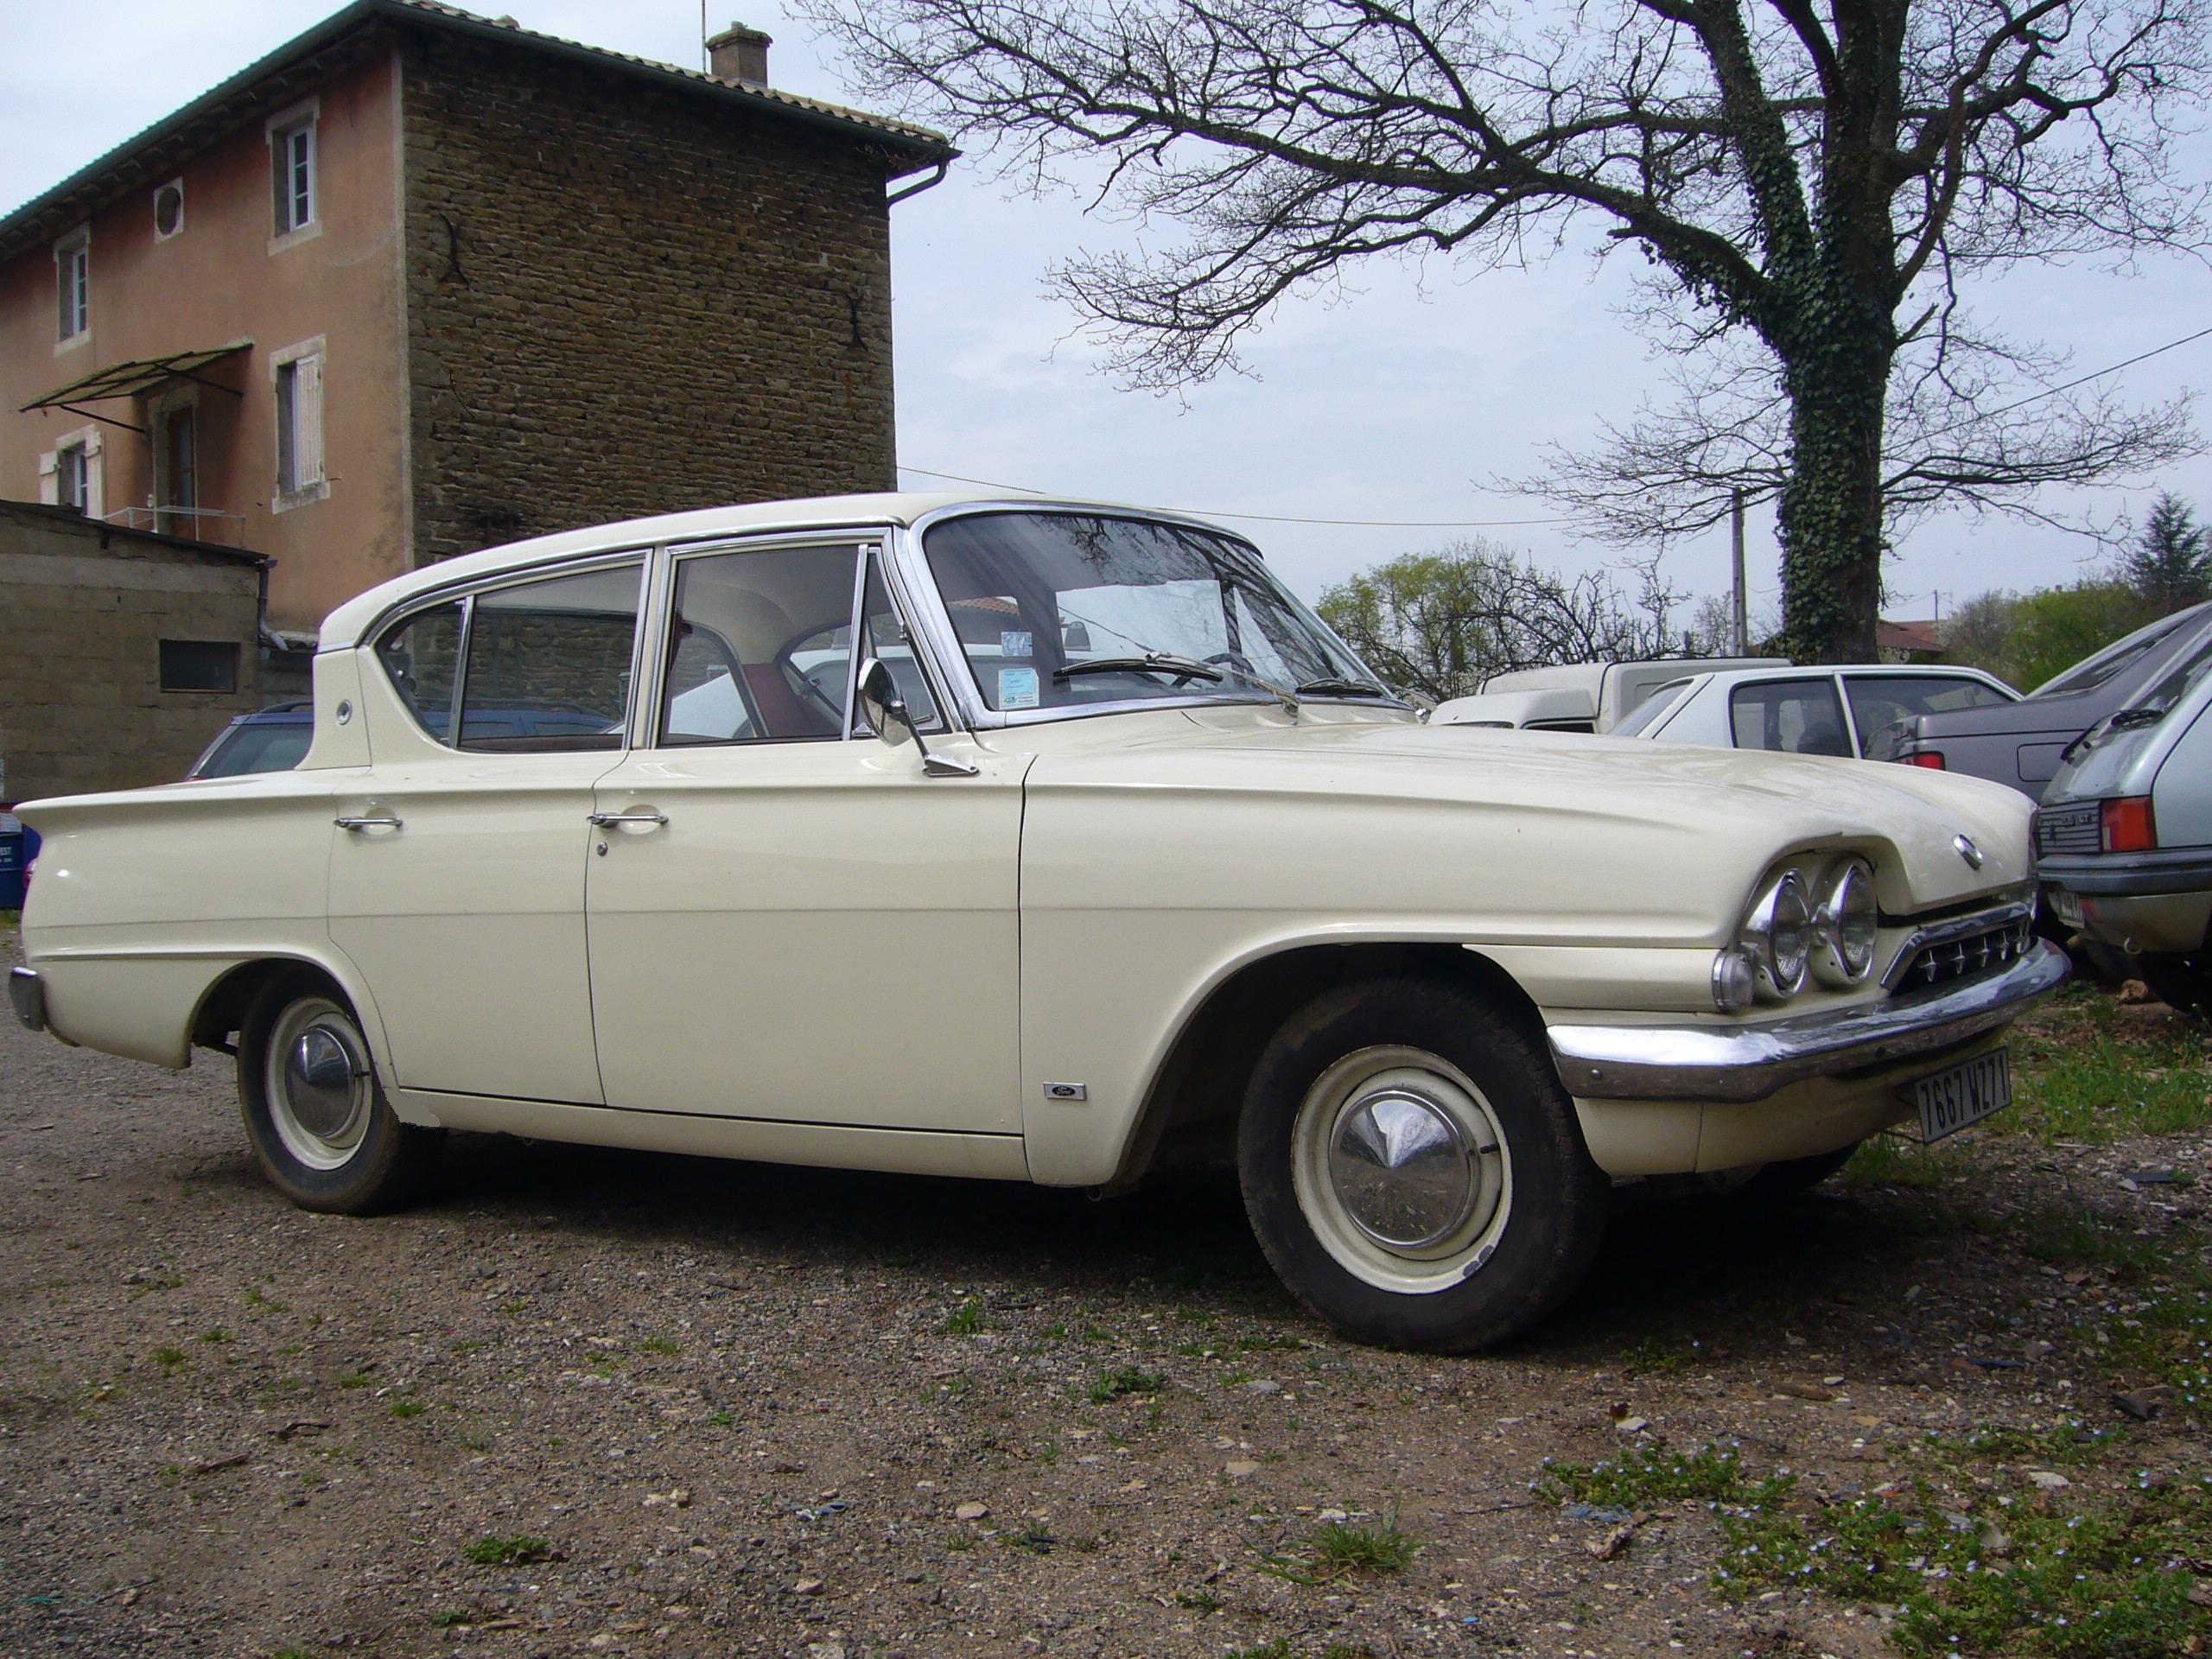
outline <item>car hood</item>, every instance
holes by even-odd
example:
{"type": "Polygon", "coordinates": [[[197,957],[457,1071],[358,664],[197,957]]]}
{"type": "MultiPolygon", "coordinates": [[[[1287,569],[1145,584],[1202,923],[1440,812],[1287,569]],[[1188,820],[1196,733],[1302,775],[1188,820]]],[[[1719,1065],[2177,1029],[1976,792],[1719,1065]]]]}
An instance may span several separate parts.
{"type": "Polygon", "coordinates": [[[1520,837],[1535,834],[1559,856],[1643,861],[1650,880],[1664,880],[1675,865],[1743,891],[1780,857],[1803,849],[1848,846],[1877,851],[1885,911],[1901,915],[1956,904],[2031,879],[2030,803],[2014,790],[1978,779],[1899,766],[1583,735],[1268,714],[1241,709],[1205,711],[1115,739],[1081,729],[1117,725],[1112,719],[1022,728],[1039,754],[1027,779],[1033,791],[1132,788],[1273,794],[1292,798],[1363,799],[1378,807],[1459,805],[1520,837]],[[1955,844],[1961,835],[1974,842],[1983,862],[1974,868],[1955,844]]]}

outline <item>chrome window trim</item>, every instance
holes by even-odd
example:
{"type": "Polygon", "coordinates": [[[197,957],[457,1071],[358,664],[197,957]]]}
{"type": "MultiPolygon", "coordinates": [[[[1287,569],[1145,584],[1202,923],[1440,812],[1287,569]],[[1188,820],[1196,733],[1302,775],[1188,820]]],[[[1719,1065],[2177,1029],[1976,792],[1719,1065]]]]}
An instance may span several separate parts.
{"type": "Polygon", "coordinates": [[[741,749],[765,745],[853,741],[852,728],[856,708],[857,639],[868,557],[880,548],[885,531],[872,533],[843,526],[814,531],[764,530],[664,544],[657,550],[662,569],[651,634],[656,645],[650,721],[641,723],[638,749],[654,751],[664,749],[662,691],[669,654],[665,645],[675,619],[674,605],[680,564],[695,559],[737,554],[753,555],[823,547],[844,550],[855,560],[855,574],[847,616],[849,634],[855,647],[849,655],[842,734],[816,737],[762,738],[679,745],[686,753],[702,749],[741,749]]]}
{"type": "Polygon", "coordinates": [[[398,619],[468,594],[539,579],[550,575],[567,575],[634,557],[649,557],[663,544],[652,540],[619,543],[560,556],[550,556],[545,562],[473,576],[458,576],[394,601],[359,626],[353,645],[332,649],[355,650],[371,647],[398,619]]]}
{"type": "Polygon", "coordinates": [[[621,743],[617,751],[565,751],[575,753],[626,753],[629,751],[639,686],[638,652],[649,623],[655,557],[662,550],[653,545],[633,545],[539,566],[517,569],[415,595],[378,614],[375,626],[361,631],[361,644],[351,648],[369,654],[380,674],[385,671],[379,651],[384,639],[424,613],[458,601],[462,609],[447,732],[442,738],[417,724],[426,735],[452,754],[492,753],[498,751],[462,751],[457,744],[466,690],[475,600],[481,595],[550,580],[557,580],[636,563],[640,566],[639,594],[633,634],[629,702],[621,727],[621,743]]]}

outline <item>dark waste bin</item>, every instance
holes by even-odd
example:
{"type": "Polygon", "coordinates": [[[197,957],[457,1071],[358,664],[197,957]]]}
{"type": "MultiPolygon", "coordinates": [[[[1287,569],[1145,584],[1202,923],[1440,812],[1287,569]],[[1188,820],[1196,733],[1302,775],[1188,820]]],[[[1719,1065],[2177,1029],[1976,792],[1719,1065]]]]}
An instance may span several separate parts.
{"type": "Polygon", "coordinates": [[[20,911],[24,902],[30,867],[37,851],[40,839],[36,832],[25,825],[10,811],[0,809],[0,911],[20,911]]]}

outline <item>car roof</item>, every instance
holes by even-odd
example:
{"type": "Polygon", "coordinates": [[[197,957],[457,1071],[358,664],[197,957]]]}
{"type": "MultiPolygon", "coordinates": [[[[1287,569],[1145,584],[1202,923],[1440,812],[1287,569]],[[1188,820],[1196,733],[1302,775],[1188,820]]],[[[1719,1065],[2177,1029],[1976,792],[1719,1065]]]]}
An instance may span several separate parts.
{"type": "Polygon", "coordinates": [[[1431,724],[1507,722],[1519,728],[1536,720],[1592,720],[1596,714],[1595,684],[1527,689],[1480,693],[1440,702],[1431,713],[1431,724]]]}
{"type": "MultiPolygon", "coordinates": [[[[709,540],[724,536],[910,525],[933,512],[960,506],[1133,513],[1196,524],[1205,521],[1173,511],[1097,501],[1019,497],[992,492],[875,493],[727,505],[621,521],[552,534],[454,557],[392,579],[350,600],[330,613],[319,634],[320,651],[351,649],[378,617],[421,594],[462,582],[568,559],[670,542],[709,540]]],[[[1218,534],[1236,535],[1214,525],[1203,525],[1218,534]]]]}
{"type": "Polygon", "coordinates": [[[1965,665],[1941,664],[1805,664],[1756,669],[1715,670],[1704,677],[1726,686],[1758,681],[1794,679],[1844,673],[1869,677],[1961,677],[2002,688],[2017,697],[2019,694],[2000,679],[1985,671],[1965,665]]]}

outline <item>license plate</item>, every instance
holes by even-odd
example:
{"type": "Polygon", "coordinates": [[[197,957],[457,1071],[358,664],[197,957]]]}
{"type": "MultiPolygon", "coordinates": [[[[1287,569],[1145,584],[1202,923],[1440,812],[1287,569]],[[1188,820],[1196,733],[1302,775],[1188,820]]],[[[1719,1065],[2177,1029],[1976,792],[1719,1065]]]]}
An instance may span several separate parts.
{"type": "Polygon", "coordinates": [[[2053,888],[2047,891],[2051,907],[2063,923],[2077,930],[2082,926],[2084,918],[2080,897],[2071,891],[2061,888],[2053,888]]]}
{"type": "Polygon", "coordinates": [[[2006,1052],[2000,1048],[1916,1081],[1913,1086],[1923,1142],[1938,1141],[2011,1104],[2012,1094],[2006,1052]]]}

